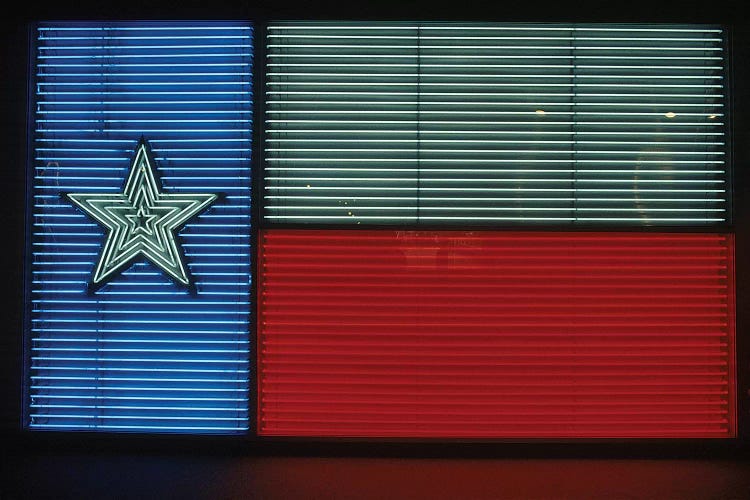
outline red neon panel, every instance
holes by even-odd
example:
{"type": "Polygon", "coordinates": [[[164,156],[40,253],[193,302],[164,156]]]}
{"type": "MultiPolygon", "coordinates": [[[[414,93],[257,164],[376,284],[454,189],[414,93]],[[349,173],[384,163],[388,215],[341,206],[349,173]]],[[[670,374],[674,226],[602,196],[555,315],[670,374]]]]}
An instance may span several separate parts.
{"type": "Polygon", "coordinates": [[[270,230],[261,233],[259,271],[259,431],[260,435],[473,438],[660,437],[734,437],[734,325],[733,236],[716,234],[481,232],[444,231],[270,230]]]}

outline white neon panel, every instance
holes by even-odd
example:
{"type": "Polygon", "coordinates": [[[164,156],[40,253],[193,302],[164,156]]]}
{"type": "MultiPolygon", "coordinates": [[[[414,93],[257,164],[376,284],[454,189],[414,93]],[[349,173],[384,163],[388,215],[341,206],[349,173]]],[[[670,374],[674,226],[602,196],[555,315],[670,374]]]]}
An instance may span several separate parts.
{"type": "Polygon", "coordinates": [[[696,25],[542,25],[528,24],[279,22],[270,24],[267,35],[264,189],[264,217],[268,222],[312,223],[532,223],[657,225],[714,224],[729,221],[727,180],[724,34],[719,27],[696,25]]]}

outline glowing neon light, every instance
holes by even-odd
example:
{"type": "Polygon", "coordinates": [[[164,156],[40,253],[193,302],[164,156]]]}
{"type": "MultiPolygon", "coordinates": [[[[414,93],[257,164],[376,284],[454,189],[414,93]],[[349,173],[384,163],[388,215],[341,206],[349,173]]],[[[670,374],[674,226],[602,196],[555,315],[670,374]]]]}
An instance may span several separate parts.
{"type": "Polygon", "coordinates": [[[95,269],[92,282],[97,285],[110,278],[140,255],[144,256],[181,284],[189,285],[190,281],[174,234],[192,217],[203,211],[217,199],[217,194],[168,194],[161,191],[154,172],[154,164],[146,140],[141,137],[130,168],[130,172],[122,193],[112,194],[68,193],[67,197],[86,213],[109,231],[99,262],[95,269]]]}

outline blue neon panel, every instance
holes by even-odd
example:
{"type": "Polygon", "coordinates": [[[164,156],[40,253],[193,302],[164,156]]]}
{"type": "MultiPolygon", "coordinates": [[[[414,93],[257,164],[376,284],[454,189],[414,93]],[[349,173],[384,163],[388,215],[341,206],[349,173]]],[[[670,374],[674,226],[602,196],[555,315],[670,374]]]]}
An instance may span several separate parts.
{"type": "Polygon", "coordinates": [[[209,433],[241,433],[248,430],[250,290],[250,168],[252,116],[251,67],[253,61],[252,28],[248,23],[163,23],[43,24],[38,28],[36,55],[36,111],[33,141],[30,312],[27,330],[29,362],[27,425],[34,429],[209,433]],[[220,193],[220,199],[176,232],[195,290],[176,284],[160,269],[142,257],[95,292],[87,289],[107,234],[96,222],[62,196],[67,193],[119,193],[122,189],[140,136],[150,142],[164,193],[220,193]]]}

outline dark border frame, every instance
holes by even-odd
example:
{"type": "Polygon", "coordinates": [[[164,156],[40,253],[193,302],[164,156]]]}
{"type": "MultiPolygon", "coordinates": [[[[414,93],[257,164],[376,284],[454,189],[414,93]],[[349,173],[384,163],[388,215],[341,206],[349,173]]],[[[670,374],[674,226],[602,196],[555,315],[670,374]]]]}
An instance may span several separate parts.
{"type": "MultiPolygon", "coordinates": [[[[32,313],[31,294],[33,276],[31,263],[33,250],[30,244],[32,234],[33,212],[33,173],[33,146],[36,133],[34,127],[34,114],[35,103],[33,98],[37,80],[33,65],[33,59],[29,56],[27,70],[28,74],[26,96],[27,106],[26,146],[27,150],[25,170],[27,174],[25,180],[24,233],[25,242],[24,249],[23,276],[23,318],[22,371],[20,424],[25,428],[30,405],[30,392],[26,382],[30,374],[31,358],[31,344],[28,333],[31,328],[31,317],[32,313]]],[[[27,34],[29,41],[29,55],[36,53],[36,38],[32,35],[33,27],[27,26],[27,34]]]]}
{"type": "Polygon", "coordinates": [[[250,239],[251,273],[250,318],[248,323],[251,327],[250,336],[250,375],[252,379],[249,385],[250,391],[248,399],[249,407],[250,430],[247,435],[257,436],[260,410],[260,401],[257,380],[257,374],[259,369],[258,340],[258,311],[257,300],[259,287],[258,283],[259,269],[262,265],[259,261],[259,222],[262,218],[263,175],[260,167],[264,161],[263,149],[265,142],[265,129],[263,125],[265,118],[265,101],[263,97],[265,92],[265,49],[266,27],[265,23],[253,22],[253,72],[252,76],[253,88],[253,121],[251,161],[251,235],[250,239]]]}
{"type": "MultiPolygon", "coordinates": [[[[657,1],[634,0],[628,9],[585,1],[575,7],[561,3],[544,9],[532,2],[521,5],[467,6],[460,12],[421,1],[411,4],[351,5],[319,4],[316,11],[311,11],[312,6],[261,0],[255,5],[218,6],[208,14],[204,2],[187,0],[178,14],[166,1],[161,6],[135,0],[128,6],[115,6],[84,0],[74,8],[29,6],[4,22],[11,28],[5,35],[17,51],[6,63],[13,67],[7,76],[11,85],[28,85],[29,93],[24,103],[12,103],[8,109],[19,123],[19,111],[22,107],[28,115],[23,117],[28,127],[33,116],[32,89],[33,38],[28,28],[22,38],[18,23],[25,27],[38,18],[127,19],[203,19],[240,18],[253,20],[255,48],[253,67],[253,89],[255,96],[253,116],[253,192],[256,196],[251,222],[251,242],[256,244],[261,225],[258,192],[262,195],[262,183],[256,179],[263,161],[263,133],[259,131],[264,119],[262,70],[265,56],[259,48],[264,44],[266,21],[273,19],[294,19],[303,15],[315,19],[344,19],[397,20],[410,19],[470,21],[474,20],[556,22],[641,22],[722,24],[727,29],[730,70],[727,86],[732,113],[729,129],[731,162],[738,166],[750,163],[750,120],[750,88],[743,89],[750,81],[750,23],[739,15],[739,1],[717,0],[711,4],[690,0],[669,6],[657,1]]],[[[17,339],[8,341],[11,349],[0,354],[10,382],[6,388],[12,401],[6,419],[0,421],[0,437],[10,437],[10,447],[62,450],[146,450],[157,451],[194,450],[202,452],[277,455],[419,456],[600,457],[723,457],[750,456],[750,365],[750,341],[744,331],[750,317],[750,269],[738,258],[736,262],[737,356],[737,389],[738,437],[727,439],[663,439],[631,440],[605,439],[583,440],[443,440],[351,438],[345,439],[273,438],[256,436],[254,422],[246,436],[111,434],[91,432],[20,431],[22,391],[21,373],[9,371],[26,355],[19,333],[25,330],[23,320],[16,322],[17,314],[5,314],[12,320],[5,330],[17,339]]],[[[736,232],[736,256],[744,255],[750,246],[750,195],[750,175],[741,168],[734,168],[735,189],[732,213],[734,224],[719,228],[711,227],[705,231],[736,232]]],[[[12,161],[8,165],[28,163],[30,131],[14,128],[12,119],[6,138],[12,161]]],[[[19,302],[18,292],[23,286],[24,273],[10,273],[5,285],[15,299],[6,303],[8,308],[19,302]]],[[[13,185],[26,173],[26,168],[4,173],[13,185]]],[[[16,235],[24,217],[16,212],[11,219],[16,235]]],[[[257,342],[251,346],[251,370],[256,371],[257,342]]],[[[685,231],[685,228],[653,228],[659,231],[685,231]]],[[[251,323],[256,322],[254,300],[251,306],[251,323]]],[[[253,294],[257,293],[256,273],[253,277],[253,294]]],[[[249,408],[251,417],[257,410],[257,402],[249,408]]],[[[21,254],[26,256],[25,243],[20,240],[21,254]]],[[[462,229],[488,230],[486,226],[471,228],[462,229]]],[[[29,229],[26,223],[19,237],[29,229]]],[[[254,330],[250,340],[258,341],[254,330]]],[[[257,376],[250,387],[257,386],[257,376]]],[[[249,399],[257,398],[257,391],[249,399]]]]}

